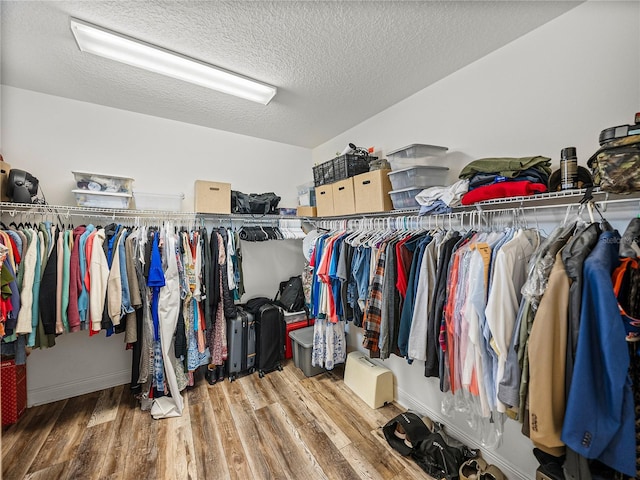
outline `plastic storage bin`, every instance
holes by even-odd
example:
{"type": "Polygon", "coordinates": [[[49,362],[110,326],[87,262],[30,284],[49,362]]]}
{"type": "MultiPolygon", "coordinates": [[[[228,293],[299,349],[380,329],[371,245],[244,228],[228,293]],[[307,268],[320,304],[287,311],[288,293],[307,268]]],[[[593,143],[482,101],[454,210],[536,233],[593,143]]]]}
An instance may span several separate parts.
{"type": "Polygon", "coordinates": [[[402,209],[419,208],[420,204],[416,201],[415,196],[420,193],[423,189],[422,187],[410,187],[404,189],[392,191],[388,193],[390,194],[394,209],[402,209]]]}
{"type": "Polygon", "coordinates": [[[294,323],[305,320],[307,319],[307,315],[305,311],[303,309],[302,311],[294,312],[284,312],[284,317],[286,325],[287,324],[294,323]]]}
{"type": "Polygon", "coordinates": [[[388,174],[393,190],[398,190],[410,187],[422,187],[424,188],[432,186],[445,185],[447,173],[449,169],[447,167],[425,166],[413,166],[397,170],[391,171],[388,174]]]}
{"type": "Polygon", "coordinates": [[[132,186],[134,179],[130,177],[104,174],[78,171],[72,171],[76,181],[77,189],[82,190],[86,190],[94,192],[121,193],[132,195],[132,186]]]}
{"type": "Polygon", "coordinates": [[[297,186],[298,196],[298,206],[315,206],[316,204],[315,193],[314,182],[309,182],[302,185],[297,186]]]}
{"type": "Polygon", "coordinates": [[[134,191],[133,195],[134,197],[136,209],[143,210],[149,210],[170,211],[179,212],[182,208],[182,201],[184,198],[184,194],[163,194],[139,192],[134,191]]]}
{"type": "Polygon", "coordinates": [[[289,336],[292,341],[294,365],[302,370],[305,376],[309,377],[317,375],[326,371],[323,367],[315,366],[311,365],[313,344],[314,328],[315,327],[311,326],[289,332],[289,336]]]}
{"type": "Polygon", "coordinates": [[[84,207],[110,208],[115,209],[129,209],[130,201],[133,195],[125,193],[112,193],[77,189],[72,191],[75,196],[77,205],[84,207]]]}
{"type": "Polygon", "coordinates": [[[440,146],[421,144],[412,144],[392,151],[387,154],[387,158],[390,164],[392,170],[397,170],[416,165],[427,165],[435,159],[445,154],[448,148],[440,146]]]}

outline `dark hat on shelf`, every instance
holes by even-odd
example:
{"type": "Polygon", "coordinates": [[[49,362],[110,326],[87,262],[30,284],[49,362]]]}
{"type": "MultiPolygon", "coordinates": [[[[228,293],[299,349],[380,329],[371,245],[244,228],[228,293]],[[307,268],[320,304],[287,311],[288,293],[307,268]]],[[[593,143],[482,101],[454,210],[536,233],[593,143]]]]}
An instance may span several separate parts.
{"type": "MultiPolygon", "coordinates": [[[[588,169],[582,166],[578,166],[578,189],[586,188],[593,185],[593,180],[591,175],[588,169]]],[[[560,169],[553,171],[549,178],[548,187],[550,192],[561,191],[561,173],[560,169]]]]}

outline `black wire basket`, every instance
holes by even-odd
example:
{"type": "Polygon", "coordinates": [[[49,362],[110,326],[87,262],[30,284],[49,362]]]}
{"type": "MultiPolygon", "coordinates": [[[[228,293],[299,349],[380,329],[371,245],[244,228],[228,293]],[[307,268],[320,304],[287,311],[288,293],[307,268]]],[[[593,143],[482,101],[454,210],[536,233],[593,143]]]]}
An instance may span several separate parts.
{"type": "Polygon", "coordinates": [[[345,154],[313,167],[314,183],[316,187],[327,184],[330,184],[369,171],[369,162],[378,158],[366,155],[345,154]]]}

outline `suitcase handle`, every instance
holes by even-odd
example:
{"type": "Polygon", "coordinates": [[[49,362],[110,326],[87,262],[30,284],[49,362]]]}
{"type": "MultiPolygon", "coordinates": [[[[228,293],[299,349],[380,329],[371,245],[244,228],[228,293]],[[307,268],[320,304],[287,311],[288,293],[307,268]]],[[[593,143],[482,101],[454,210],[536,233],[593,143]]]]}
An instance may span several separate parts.
{"type": "Polygon", "coordinates": [[[373,367],[377,366],[371,360],[364,356],[359,358],[360,361],[367,364],[368,366],[373,368],[373,367]]]}

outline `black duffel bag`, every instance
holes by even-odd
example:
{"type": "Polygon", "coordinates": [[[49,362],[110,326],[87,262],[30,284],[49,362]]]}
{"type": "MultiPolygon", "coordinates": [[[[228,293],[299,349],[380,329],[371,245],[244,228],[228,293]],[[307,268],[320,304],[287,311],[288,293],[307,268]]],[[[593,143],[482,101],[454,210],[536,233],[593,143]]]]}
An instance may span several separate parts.
{"type": "Polygon", "coordinates": [[[281,198],[272,192],[257,194],[247,194],[237,191],[231,191],[231,212],[237,214],[245,214],[260,215],[273,214],[277,213],[277,208],[281,198]]]}

